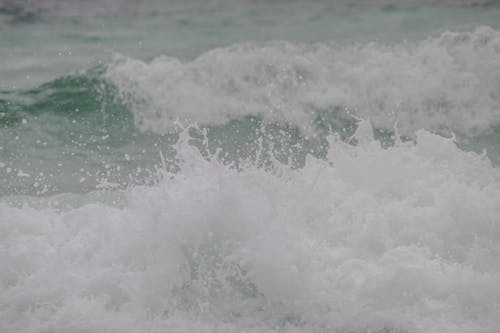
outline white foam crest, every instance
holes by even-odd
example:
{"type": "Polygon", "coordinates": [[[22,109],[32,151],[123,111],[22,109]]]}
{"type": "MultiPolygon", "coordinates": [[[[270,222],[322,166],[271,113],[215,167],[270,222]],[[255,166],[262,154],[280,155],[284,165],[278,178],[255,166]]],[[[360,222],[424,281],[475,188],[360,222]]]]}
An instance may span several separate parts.
{"type": "Polygon", "coordinates": [[[498,332],[500,328],[500,173],[483,157],[457,149],[452,141],[422,130],[417,133],[417,144],[399,142],[392,149],[382,149],[376,141],[368,139],[361,125],[359,146],[350,146],[332,138],[328,160],[309,159],[301,170],[282,169],[280,175],[249,167],[241,171],[229,169],[216,161],[207,162],[187,144],[180,156],[186,165],[178,175],[167,175],[157,186],[132,188],[126,191],[127,202],[123,208],[114,208],[101,203],[89,204],[67,211],[25,207],[17,208],[0,202],[0,332],[269,332],[273,331],[294,332],[387,332],[394,329],[400,332],[498,332]]]}
{"type": "Polygon", "coordinates": [[[207,124],[215,124],[246,115],[260,115],[267,119],[290,122],[307,129],[316,111],[345,112],[369,120],[376,126],[392,129],[396,123],[401,134],[414,135],[415,130],[424,129],[446,133],[452,131],[469,134],[484,130],[500,122],[500,32],[488,27],[481,27],[472,32],[446,32],[441,35],[418,42],[406,42],[392,45],[379,43],[337,45],[333,43],[299,44],[280,42],[236,45],[210,51],[192,61],[184,62],[172,57],[160,56],[149,62],[120,57],[109,67],[108,77],[132,103],[136,121],[140,127],[164,133],[177,119],[207,124]]]}

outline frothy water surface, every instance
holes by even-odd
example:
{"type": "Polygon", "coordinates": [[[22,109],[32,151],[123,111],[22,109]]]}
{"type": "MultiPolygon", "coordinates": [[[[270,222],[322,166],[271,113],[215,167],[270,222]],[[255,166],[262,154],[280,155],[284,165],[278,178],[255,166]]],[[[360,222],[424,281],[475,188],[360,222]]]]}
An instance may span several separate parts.
{"type": "Polygon", "coordinates": [[[33,7],[6,2],[0,9],[0,268],[0,332],[401,332],[500,332],[500,33],[498,9],[493,2],[469,6],[372,3],[367,4],[279,2],[271,4],[247,2],[163,3],[150,2],[149,6],[106,0],[100,6],[44,1],[33,7]]]}

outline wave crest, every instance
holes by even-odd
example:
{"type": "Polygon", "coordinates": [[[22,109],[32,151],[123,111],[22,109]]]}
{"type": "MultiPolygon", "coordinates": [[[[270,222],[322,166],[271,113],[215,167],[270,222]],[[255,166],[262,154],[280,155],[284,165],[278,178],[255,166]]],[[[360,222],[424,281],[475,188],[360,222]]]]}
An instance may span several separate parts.
{"type": "Polygon", "coordinates": [[[310,130],[316,113],[340,110],[346,114],[370,120],[376,127],[392,129],[396,126],[403,135],[414,135],[415,131],[422,128],[443,133],[453,132],[471,134],[486,130],[500,122],[500,32],[487,27],[481,27],[472,32],[450,32],[415,43],[338,45],[334,43],[296,44],[285,42],[250,43],[212,50],[189,62],[184,62],[172,57],[160,56],[148,63],[120,56],[109,68],[107,76],[130,102],[138,125],[142,128],[164,133],[178,120],[209,124],[215,124],[248,115],[260,115],[266,119],[291,123],[310,130]]]}

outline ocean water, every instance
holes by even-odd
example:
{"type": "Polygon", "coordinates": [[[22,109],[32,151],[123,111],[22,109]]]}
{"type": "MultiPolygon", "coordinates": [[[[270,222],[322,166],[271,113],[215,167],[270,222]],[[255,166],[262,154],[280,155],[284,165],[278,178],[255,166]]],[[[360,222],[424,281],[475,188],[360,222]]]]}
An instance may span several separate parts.
{"type": "Polygon", "coordinates": [[[269,332],[404,333],[500,333],[500,4],[496,1],[205,1],[4,1],[0,1],[0,332],[60,333],[269,332]]]}

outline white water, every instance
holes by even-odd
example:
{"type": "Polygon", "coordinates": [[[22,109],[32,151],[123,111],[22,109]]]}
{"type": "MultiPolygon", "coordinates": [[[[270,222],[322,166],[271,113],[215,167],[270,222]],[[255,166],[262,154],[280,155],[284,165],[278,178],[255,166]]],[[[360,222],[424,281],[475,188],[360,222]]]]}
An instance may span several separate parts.
{"type": "Polygon", "coordinates": [[[475,0],[473,4],[490,6],[462,6],[470,0],[388,1],[285,1],[211,0],[207,1],[53,0],[24,1],[0,0],[0,132],[0,245],[0,333],[328,332],[345,333],[500,333],[500,69],[500,23],[494,0],[475,0]],[[161,136],[177,125],[200,125],[201,130],[183,131],[175,150],[170,145],[176,134],[161,136]],[[152,181],[160,158],[173,170],[174,150],[181,161],[177,174],[161,170],[158,182],[152,181]],[[322,140],[329,126],[346,140],[329,137],[329,152],[323,161],[304,154],[323,156],[322,140]],[[391,141],[380,128],[395,130],[395,145],[384,150],[374,138],[372,125],[380,139],[391,141]],[[129,104],[120,118],[121,103],[112,102],[115,85],[129,104]],[[103,93],[85,100],[101,82],[100,68],[107,68],[103,93]],[[487,152],[480,155],[459,150],[451,138],[455,133],[460,146],[487,152]],[[150,185],[125,187],[143,174],[150,185]],[[281,163],[265,164],[273,157],[301,169],[293,169],[281,163]],[[129,110],[142,134],[129,127],[129,110]],[[416,142],[398,142],[398,134],[411,136],[416,142]],[[355,140],[346,139],[358,124],[355,140]],[[249,156],[259,167],[241,160],[249,156]],[[202,146],[203,157],[192,145],[202,146]],[[233,160],[239,169],[225,165],[233,160]]]}
{"type": "Polygon", "coordinates": [[[372,137],[370,125],[362,121],[356,134],[360,144],[354,147],[331,138],[328,160],[308,160],[304,169],[291,170],[278,167],[270,172],[248,166],[239,172],[217,163],[204,160],[195,149],[181,141],[177,149],[184,166],[179,174],[166,176],[157,186],[129,188],[123,194],[122,208],[97,202],[61,210],[49,208],[56,201],[64,207],[64,196],[48,198],[44,208],[16,207],[0,201],[0,332],[387,332],[392,329],[402,332],[445,332],[500,332],[500,173],[483,157],[457,149],[452,141],[425,131],[417,131],[417,143],[397,143],[392,149],[382,149],[372,137]]]}
{"type": "Polygon", "coordinates": [[[128,58],[118,58],[108,72],[108,76],[132,102],[137,124],[143,128],[163,133],[178,120],[209,124],[220,123],[247,115],[259,115],[269,120],[290,122],[307,131],[315,111],[332,111],[339,107],[344,113],[370,120],[374,126],[391,129],[396,128],[403,134],[413,136],[415,131],[422,128],[447,134],[453,132],[469,135],[485,131],[500,123],[500,32],[487,27],[480,27],[473,32],[455,33],[449,32],[414,43],[398,43],[393,45],[377,43],[345,45],[324,42],[311,45],[295,44],[285,42],[251,43],[213,50],[190,62],[182,62],[175,58],[161,56],[148,63],[128,58]]]}

